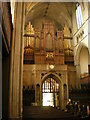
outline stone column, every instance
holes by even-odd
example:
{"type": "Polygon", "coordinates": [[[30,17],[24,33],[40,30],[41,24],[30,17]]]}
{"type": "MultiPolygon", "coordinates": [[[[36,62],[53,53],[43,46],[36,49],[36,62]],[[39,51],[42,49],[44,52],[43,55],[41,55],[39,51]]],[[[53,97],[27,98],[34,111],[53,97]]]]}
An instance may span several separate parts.
{"type": "Polygon", "coordinates": [[[59,106],[61,110],[62,108],[62,101],[63,103],[62,98],[62,83],[60,83],[59,86],[60,87],[59,94],[59,106]]]}
{"type": "Polygon", "coordinates": [[[20,116],[22,119],[23,105],[23,62],[24,48],[24,36],[23,38],[25,31],[24,31],[25,17],[25,3],[23,3],[22,8],[22,21],[21,26],[22,24],[21,29],[21,50],[20,55],[21,53],[20,58],[21,56],[20,65],[20,85],[19,83],[20,88],[19,89],[20,95],[19,100],[20,98],[20,116]]]}
{"type": "Polygon", "coordinates": [[[61,86],[60,92],[61,96],[60,94],[61,99],[60,100],[61,104],[61,108],[63,111],[64,107],[64,92],[63,87],[63,83],[61,83],[61,84],[60,88],[61,86]]]}
{"type": "Polygon", "coordinates": [[[80,77],[80,64],[76,64],[76,82],[75,86],[78,86],[79,84],[79,88],[81,88],[80,77]]]}
{"type": "Polygon", "coordinates": [[[40,106],[42,106],[42,83],[40,83],[40,106]]]}
{"type": "Polygon", "coordinates": [[[15,14],[14,18],[15,16],[13,27],[13,34],[12,41],[11,56],[10,74],[9,92],[9,118],[12,119],[20,119],[20,118],[22,111],[22,84],[23,78],[22,80],[23,66],[22,68],[23,64],[23,54],[22,56],[23,52],[23,30],[24,32],[23,28],[24,29],[23,25],[24,27],[23,23],[24,21],[23,19],[24,15],[23,17],[24,11],[24,3],[20,2],[16,2],[15,5],[15,14]]]}
{"type": "Polygon", "coordinates": [[[2,35],[1,31],[2,21],[2,16],[1,18],[2,14],[2,10],[1,12],[2,4],[0,2],[0,120],[2,119],[2,35]]]}

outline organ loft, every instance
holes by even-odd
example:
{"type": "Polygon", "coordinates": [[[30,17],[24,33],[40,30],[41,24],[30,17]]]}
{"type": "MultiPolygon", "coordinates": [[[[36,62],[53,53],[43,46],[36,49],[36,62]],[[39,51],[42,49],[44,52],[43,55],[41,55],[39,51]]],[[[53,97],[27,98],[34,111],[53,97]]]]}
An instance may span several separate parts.
{"type": "Polygon", "coordinates": [[[26,30],[25,39],[24,56],[24,62],[27,63],[44,64],[57,64],[55,65],[62,64],[60,65],[66,64],[64,63],[68,61],[65,61],[65,58],[69,60],[68,62],[74,63],[73,62],[73,51],[71,43],[71,39],[72,39],[70,36],[70,32],[67,26],[66,25],[63,31],[58,30],[56,31],[55,32],[54,23],[55,22],[53,22],[47,21],[49,22],[45,22],[42,24],[42,28],[41,30],[37,29],[33,29],[32,24],[31,26],[29,21],[29,25],[27,27],[28,30],[26,30]],[[30,29],[31,27],[31,31],[30,29]],[[67,33],[69,32],[69,34],[67,33]],[[68,34],[68,37],[67,35],[68,34]],[[68,57],[65,57],[66,56],[68,57]]]}
{"type": "Polygon", "coordinates": [[[60,106],[63,110],[65,106],[69,97],[69,88],[76,85],[75,81],[75,77],[72,78],[72,74],[74,77],[76,75],[76,71],[74,65],[73,48],[72,43],[71,39],[72,40],[71,34],[69,29],[68,26],[65,25],[64,29],[62,30],[56,29],[55,26],[54,22],[53,22],[49,20],[45,20],[44,22],[40,24],[41,28],[42,29],[34,28],[30,21],[27,26],[26,26],[24,38],[25,38],[24,41],[24,73],[23,77],[24,77],[23,81],[24,88],[27,88],[32,89],[32,85],[35,92],[33,95],[35,100],[33,101],[38,105],[42,105],[44,106],[48,104],[48,105],[57,107],[60,106]],[[51,103],[45,102],[45,96],[47,96],[46,99],[48,99],[48,93],[52,94],[51,95],[50,100],[54,102],[51,103]],[[53,86],[55,88],[53,92],[52,90],[53,86]],[[55,101],[53,101],[53,99],[54,97],[55,101]],[[55,97],[54,95],[55,93],[55,97]]]}

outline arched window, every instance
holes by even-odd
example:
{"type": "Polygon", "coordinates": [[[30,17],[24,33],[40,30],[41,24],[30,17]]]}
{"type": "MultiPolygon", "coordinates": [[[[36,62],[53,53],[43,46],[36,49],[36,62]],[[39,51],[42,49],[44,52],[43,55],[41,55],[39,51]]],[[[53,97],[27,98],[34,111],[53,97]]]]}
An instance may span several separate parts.
{"type": "Polygon", "coordinates": [[[82,26],[83,22],[82,18],[82,14],[81,7],[79,3],[77,3],[76,6],[76,15],[77,25],[78,29],[82,26]]]}
{"type": "Polygon", "coordinates": [[[15,4],[15,0],[10,0],[11,2],[10,1],[11,8],[12,20],[12,25],[14,21],[14,12],[15,4]]]}

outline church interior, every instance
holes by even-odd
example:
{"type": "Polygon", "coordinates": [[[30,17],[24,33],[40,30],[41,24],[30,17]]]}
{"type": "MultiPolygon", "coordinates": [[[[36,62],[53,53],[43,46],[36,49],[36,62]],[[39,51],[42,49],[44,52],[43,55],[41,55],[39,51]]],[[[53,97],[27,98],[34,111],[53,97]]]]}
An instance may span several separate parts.
{"type": "Polygon", "coordinates": [[[90,119],[90,0],[84,1],[86,2],[77,0],[74,2],[15,2],[15,0],[10,0],[10,2],[0,2],[0,80],[0,120],[24,120],[36,118],[40,119],[41,118],[53,118],[63,120],[63,119],[68,120],[74,120],[90,119]]]}

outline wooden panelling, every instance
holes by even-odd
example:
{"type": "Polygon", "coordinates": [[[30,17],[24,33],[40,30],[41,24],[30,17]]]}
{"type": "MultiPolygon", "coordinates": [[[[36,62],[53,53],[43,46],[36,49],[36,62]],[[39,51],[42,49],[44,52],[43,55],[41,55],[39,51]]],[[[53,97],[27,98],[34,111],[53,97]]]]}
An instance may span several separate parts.
{"type": "MultiPolygon", "coordinates": [[[[47,21],[44,23],[44,27],[43,32],[39,33],[41,32],[37,29],[35,29],[35,37],[36,35],[35,39],[37,39],[37,35],[40,39],[40,48],[39,46],[37,50],[37,40],[35,43],[35,63],[54,64],[64,64],[64,55],[63,56],[60,54],[64,54],[63,46],[63,33],[61,31],[57,31],[57,39],[55,39],[54,26],[53,22],[47,22],[47,21]],[[38,50],[39,48],[40,50],[40,51],[38,50]]],[[[39,43],[39,40],[38,41],[39,43]]]]}
{"type": "Polygon", "coordinates": [[[74,62],[74,56],[65,56],[65,62],[74,62]]]}
{"type": "Polygon", "coordinates": [[[81,78],[80,82],[83,86],[84,85],[86,84],[86,85],[90,84],[90,76],[86,76],[88,77],[81,78]]]}
{"type": "Polygon", "coordinates": [[[41,56],[41,64],[45,64],[45,57],[46,59],[45,54],[42,53],[41,56]]]}
{"type": "Polygon", "coordinates": [[[35,53],[35,64],[40,64],[41,62],[41,57],[40,53],[35,53]]]}

